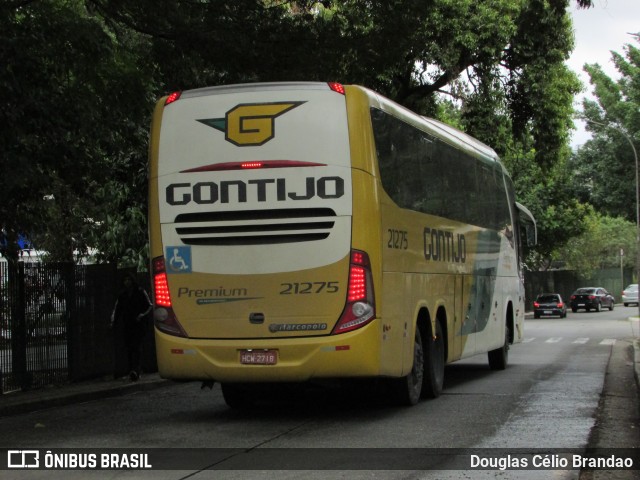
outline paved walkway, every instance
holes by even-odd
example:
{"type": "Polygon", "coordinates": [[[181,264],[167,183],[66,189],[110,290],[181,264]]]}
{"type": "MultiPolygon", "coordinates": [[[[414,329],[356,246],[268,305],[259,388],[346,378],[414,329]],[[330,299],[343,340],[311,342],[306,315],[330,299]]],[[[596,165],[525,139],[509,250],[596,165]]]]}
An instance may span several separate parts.
{"type": "Polygon", "coordinates": [[[29,412],[51,407],[83,402],[113,396],[123,395],[138,391],[148,390],[171,384],[171,382],[160,378],[159,374],[144,374],[137,382],[130,381],[128,377],[117,379],[111,377],[56,386],[52,386],[23,392],[19,391],[0,395],[0,416],[6,416],[29,412]]]}

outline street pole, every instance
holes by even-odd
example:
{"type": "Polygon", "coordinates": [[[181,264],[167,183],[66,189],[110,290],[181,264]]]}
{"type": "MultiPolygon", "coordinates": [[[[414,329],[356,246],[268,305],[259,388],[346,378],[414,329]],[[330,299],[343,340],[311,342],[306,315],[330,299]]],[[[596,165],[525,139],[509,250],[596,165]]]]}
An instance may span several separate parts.
{"type": "Polygon", "coordinates": [[[621,284],[621,292],[623,292],[625,287],[624,274],[623,264],[624,254],[624,249],[620,247],[620,264],[621,284]]]}

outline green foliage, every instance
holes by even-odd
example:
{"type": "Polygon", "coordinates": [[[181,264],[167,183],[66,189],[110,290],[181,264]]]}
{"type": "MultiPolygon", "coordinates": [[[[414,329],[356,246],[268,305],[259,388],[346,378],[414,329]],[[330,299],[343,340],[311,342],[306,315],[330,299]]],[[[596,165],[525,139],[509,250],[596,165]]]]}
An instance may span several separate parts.
{"type": "MultiPolygon", "coordinates": [[[[25,233],[54,259],[68,259],[93,247],[99,259],[140,265],[146,262],[146,141],[153,100],[167,91],[238,82],[290,80],[334,80],[368,86],[423,114],[433,115],[463,128],[492,146],[510,162],[523,203],[533,203],[546,242],[567,241],[557,226],[576,207],[567,199],[543,194],[544,188],[554,188],[556,165],[563,163],[575,77],[563,66],[573,44],[567,8],[570,0],[307,0],[291,1],[269,0],[201,1],[174,0],[8,0],[0,3],[0,83],[5,99],[0,119],[6,127],[0,134],[0,217],[7,242],[2,253],[15,253],[18,233],[25,233]]],[[[576,0],[581,6],[590,6],[590,0],[576,0]]]]}
{"type": "Polygon", "coordinates": [[[570,19],[566,13],[568,2],[535,0],[526,3],[518,19],[518,29],[507,55],[507,65],[512,73],[508,93],[508,100],[513,121],[513,130],[517,138],[521,139],[528,134],[532,135],[536,162],[545,167],[553,165],[562,154],[562,149],[566,145],[571,124],[572,105],[573,97],[580,91],[580,84],[575,74],[569,70],[564,63],[573,48],[573,38],[570,19]]]}
{"type": "Polygon", "coordinates": [[[632,150],[623,136],[615,131],[609,131],[607,135],[598,135],[579,148],[571,158],[570,164],[573,172],[573,177],[570,186],[575,195],[580,201],[593,205],[596,210],[604,214],[612,216],[618,216],[635,221],[636,217],[636,209],[635,162],[632,150]]]}
{"type": "Polygon", "coordinates": [[[521,146],[512,148],[502,159],[512,175],[516,189],[516,197],[530,209],[536,219],[538,230],[538,245],[527,262],[531,269],[545,269],[551,267],[554,260],[558,259],[557,251],[572,241],[577,236],[583,234],[585,227],[584,220],[592,211],[591,207],[578,201],[566,187],[570,177],[570,173],[565,166],[565,162],[560,162],[550,170],[545,171],[533,160],[535,153],[532,149],[526,150],[521,146]]]}
{"type": "Polygon", "coordinates": [[[567,268],[574,269],[587,278],[591,277],[594,271],[599,269],[617,267],[621,266],[621,258],[623,267],[635,267],[637,251],[636,230],[635,224],[619,217],[608,217],[593,211],[585,219],[585,230],[583,234],[578,236],[565,246],[559,253],[566,262],[567,268]],[[624,251],[624,256],[619,255],[624,251]]]}
{"type": "Polygon", "coordinates": [[[565,259],[569,267],[577,270],[587,276],[595,269],[620,265],[620,250],[624,249],[623,266],[635,267],[637,253],[636,156],[640,126],[640,50],[630,44],[625,46],[625,57],[613,51],[612,58],[621,77],[617,80],[609,78],[598,64],[585,65],[584,69],[589,75],[596,100],[583,100],[583,117],[587,123],[587,127],[594,137],[572,154],[568,165],[571,175],[570,189],[578,200],[586,204],[592,205],[593,211],[585,221],[585,232],[558,251],[557,255],[565,259]]]}
{"type": "Polygon", "coordinates": [[[622,216],[630,220],[636,220],[636,187],[635,183],[636,157],[640,144],[637,140],[640,136],[640,50],[629,43],[625,46],[626,58],[614,51],[613,59],[620,76],[620,80],[614,80],[607,76],[598,64],[585,65],[585,69],[589,75],[597,101],[587,100],[583,102],[584,117],[588,128],[594,137],[578,150],[572,158],[572,167],[575,172],[574,190],[581,200],[591,203],[600,212],[613,216],[622,216]]]}
{"type": "MultiPolygon", "coordinates": [[[[59,0],[43,2],[25,2],[24,6],[12,8],[5,4],[0,13],[0,32],[4,67],[0,72],[0,82],[4,95],[4,107],[1,112],[3,125],[12,125],[0,132],[0,166],[3,172],[0,188],[0,217],[9,240],[15,240],[18,233],[27,234],[37,248],[47,251],[51,260],[71,260],[96,245],[95,225],[105,225],[106,211],[116,219],[133,206],[144,210],[145,178],[138,173],[146,164],[146,134],[152,101],[151,65],[145,65],[144,55],[148,45],[128,34],[108,30],[101,18],[91,15],[80,0],[59,0]],[[111,201],[120,196],[122,203],[111,201]]],[[[146,241],[142,235],[128,247],[143,251],[146,241]]],[[[15,243],[10,241],[4,250],[15,251],[15,243]]]]}
{"type": "MultiPolygon", "coordinates": [[[[334,80],[365,85],[422,114],[436,115],[438,93],[448,93],[463,103],[470,102],[485,107],[470,109],[480,114],[495,111],[512,117],[510,134],[519,137],[533,136],[537,162],[544,166],[552,166],[568,136],[573,95],[580,89],[576,77],[564,66],[573,44],[570,20],[566,10],[570,0],[392,0],[299,1],[295,2],[240,0],[232,2],[187,2],[179,0],[86,0],[109,22],[147,35],[152,43],[152,56],[159,66],[160,82],[170,90],[252,81],[305,80],[334,80]]],[[[491,126],[492,114],[483,120],[491,126]]]]}

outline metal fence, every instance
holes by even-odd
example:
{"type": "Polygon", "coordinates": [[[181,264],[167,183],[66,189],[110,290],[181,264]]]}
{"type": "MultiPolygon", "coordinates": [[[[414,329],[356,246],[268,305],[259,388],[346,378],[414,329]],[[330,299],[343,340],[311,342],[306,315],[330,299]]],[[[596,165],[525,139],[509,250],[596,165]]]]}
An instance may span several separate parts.
{"type": "MultiPolygon", "coordinates": [[[[32,263],[20,262],[14,265],[1,261],[0,266],[0,392],[5,393],[111,375],[118,376],[126,374],[126,359],[121,332],[113,331],[110,317],[125,271],[118,270],[112,265],[78,265],[62,263],[32,263]]],[[[148,329],[143,348],[143,369],[148,372],[156,370],[151,322],[148,329]]],[[[139,276],[140,285],[148,291],[149,277],[144,273],[139,276]]]]}
{"type": "Polygon", "coordinates": [[[560,293],[563,299],[568,302],[572,293],[579,287],[602,287],[609,291],[615,298],[617,302],[621,302],[621,293],[624,287],[633,282],[633,268],[626,268],[622,270],[613,268],[595,271],[592,277],[588,278],[579,275],[574,271],[562,270],[538,272],[525,272],[526,308],[531,309],[538,294],[545,293],[560,293]]]}

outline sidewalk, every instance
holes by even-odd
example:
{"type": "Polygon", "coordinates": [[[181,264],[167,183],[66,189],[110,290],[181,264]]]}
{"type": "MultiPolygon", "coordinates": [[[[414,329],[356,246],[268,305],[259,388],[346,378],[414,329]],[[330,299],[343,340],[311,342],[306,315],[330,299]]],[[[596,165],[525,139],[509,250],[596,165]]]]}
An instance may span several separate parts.
{"type": "Polygon", "coordinates": [[[634,354],[634,370],[636,385],[640,391],[640,338],[636,338],[633,342],[634,354]]]}
{"type": "Polygon", "coordinates": [[[67,384],[59,386],[52,386],[23,392],[21,391],[0,395],[0,417],[25,413],[47,408],[85,402],[93,400],[155,389],[173,383],[161,378],[158,373],[144,375],[136,382],[130,381],[128,377],[116,379],[110,377],[81,382],[67,384]]]}

